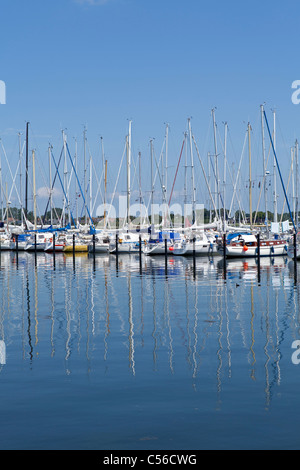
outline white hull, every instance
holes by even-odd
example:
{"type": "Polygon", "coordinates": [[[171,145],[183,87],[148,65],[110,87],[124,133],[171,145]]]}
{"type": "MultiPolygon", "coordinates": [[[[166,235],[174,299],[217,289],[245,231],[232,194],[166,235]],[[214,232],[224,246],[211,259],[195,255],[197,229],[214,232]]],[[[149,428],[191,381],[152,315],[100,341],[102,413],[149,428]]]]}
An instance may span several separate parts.
{"type": "MultiPolygon", "coordinates": [[[[217,253],[217,249],[216,245],[212,244],[197,244],[196,242],[195,247],[195,256],[205,256],[212,255],[217,253]]],[[[194,255],[194,247],[193,243],[185,243],[187,244],[178,245],[180,246],[175,245],[173,252],[174,255],[179,256],[189,256],[194,255]]]]}
{"type": "MultiPolygon", "coordinates": [[[[147,244],[144,249],[144,254],[147,255],[165,255],[165,245],[163,241],[162,243],[150,244],[152,243],[147,244]]],[[[169,244],[168,243],[167,250],[167,254],[172,255],[173,255],[174,246],[169,244]]]]}
{"type": "MultiPolygon", "coordinates": [[[[130,253],[135,252],[135,253],[139,252],[139,245],[135,242],[123,242],[119,244],[118,245],[118,253],[130,253]]],[[[110,244],[109,248],[109,252],[112,253],[116,253],[116,245],[114,244],[110,244]]]]}
{"type": "MultiPolygon", "coordinates": [[[[226,257],[237,257],[242,258],[254,257],[258,255],[257,247],[249,247],[246,252],[243,247],[234,247],[226,246],[226,257]]],[[[281,245],[264,246],[260,246],[260,256],[262,257],[283,256],[287,255],[287,244],[281,245]]]]}

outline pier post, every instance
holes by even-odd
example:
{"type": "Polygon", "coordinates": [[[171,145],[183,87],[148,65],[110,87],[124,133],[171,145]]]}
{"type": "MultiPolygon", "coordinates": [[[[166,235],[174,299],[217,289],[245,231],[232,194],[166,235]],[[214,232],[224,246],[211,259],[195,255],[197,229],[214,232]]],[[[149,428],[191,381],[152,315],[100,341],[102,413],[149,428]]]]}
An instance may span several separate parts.
{"type": "Polygon", "coordinates": [[[93,253],[95,257],[95,234],[93,234],[93,253]]]}
{"type": "Polygon", "coordinates": [[[18,266],[18,250],[19,252],[18,247],[18,242],[19,234],[16,234],[16,256],[17,268],[18,266]]]}
{"type": "Polygon", "coordinates": [[[260,234],[258,233],[256,237],[257,239],[257,250],[258,266],[258,283],[260,284],[261,279],[260,274],[260,234]]]}
{"type": "Polygon", "coordinates": [[[36,254],[37,248],[37,237],[35,232],[34,239],[34,248],[36,254]]]}
{"type": "Polygon", "coordinates": [[[115,254],[116,252],[116,274],[118,278],[118,263],[119,247],[118,249],[119,241],[119,235],[117,231],[116,234],[116,238],[115,242],[116,248],[115,254]]]}
{"type": "Polygon", "coordinates": [[[55,271],[55,257],[56,253],[55,249],[56,239],[55,233],[53,233],[53,266],[55,271]]]}
{"type": "Polygon", "coordinates": [[[226,279],[227,275],[226,268],[227,270],[226,261],[226,233],[224,233],[223,236],[223,263],[224,275],[224,279],[226,279]]]}
{"type": "Polygon", "coordinates": [[[142,244],[141,235],[139,235],[139,262],[140,270],[140,274],[142,274],[142,244]]]}

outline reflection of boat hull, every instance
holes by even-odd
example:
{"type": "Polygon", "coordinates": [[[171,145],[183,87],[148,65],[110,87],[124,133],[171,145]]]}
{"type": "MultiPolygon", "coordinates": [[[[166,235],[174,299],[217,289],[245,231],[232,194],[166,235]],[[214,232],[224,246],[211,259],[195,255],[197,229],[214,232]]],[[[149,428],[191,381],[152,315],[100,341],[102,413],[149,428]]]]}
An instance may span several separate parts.
{"type": "Polygon", "coordinates": [[[1,241],[0,239],[0,251],[6,251],[11,250],[10,243],[10,241],[9,240],[5,240],[1,241]]]}
{"type": "Polygon", "coordinates": [[[89,253],[93,253],[95,248],[95,252],[96,253],[108,253],[109,251],[109,245],[107,244],[95,243],[95,246],[92,244],[89,245],[88,248],[89,253]]]}
{"type": "MultiPolygon", "coordinates": [[[[288,256],[293,259],[294,259],[295,251],[294,244],[292,243],[293,244],[289,244],[288,249],[288,256]]],[[[298,244],[296,246],[296,259],[299,260],[300,260],[300,248],[298,244]]]]}
{"type": "Polygon", "coordinates": [[[63,252],[67,253],[74,252],[88,252],[88,245],[76,244],[75,243],[75,248],[72,243],[72,245],[68,245],[64,246],[63,251],[63,252]]]}

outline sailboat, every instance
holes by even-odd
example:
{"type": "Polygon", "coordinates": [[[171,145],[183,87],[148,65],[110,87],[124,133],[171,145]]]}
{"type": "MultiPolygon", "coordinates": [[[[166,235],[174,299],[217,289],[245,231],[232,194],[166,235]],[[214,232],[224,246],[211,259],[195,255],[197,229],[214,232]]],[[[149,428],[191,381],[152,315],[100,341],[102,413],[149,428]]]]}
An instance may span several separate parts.
{"type": "MultiPolygon", "coordinates": [[[[252,209],[251,190],[252,186],[251,175],[251,156],[250,133],[250,124],[248,124],[249,148],[249,188],[250,210],[250,232],[240,232],[230,233],[226,235],[226,243],[225,245],[226,257],[242,257],[267,256],[271,257],[276,256],[285,256],[288,252],[288,241],[285,237],[279,238],[279,234],[274,234],[273,238],[269,233],[267,215],[267,201],[265,179],[267,173],[265,157],[264,130],[264,118],[266,120],[270,141],[273,149],[274,157],[277,167],[278,164],[274,145],[267,120],[263,105],[261,105],[262,144],[263,152],[264,183],[265,195],[265,210],[267,231],[264,233],[260,233],[259,243],[258,241],[257,234],[253,233],[252,228],[252,209]]],[[[224,256],[224,245],[221,239],[218,243],[218,251],[224,256]]],[[[285,188],[281,177],[281,179],[283,188],[289,209],[290,209],[286,194],[285,188]]]]}

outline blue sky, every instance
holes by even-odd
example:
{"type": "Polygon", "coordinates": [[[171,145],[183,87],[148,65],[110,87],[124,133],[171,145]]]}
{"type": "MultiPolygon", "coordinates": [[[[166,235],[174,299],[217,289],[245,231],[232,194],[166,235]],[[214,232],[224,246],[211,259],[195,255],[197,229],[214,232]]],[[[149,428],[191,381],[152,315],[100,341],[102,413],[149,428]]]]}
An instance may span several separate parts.
{"type": "Polygon", "coordinates": [[[259,153],[259,107],[263,102],[271,122],[272,116],[271,109],[276,108],[278,123],[278,157],[286,178],[289,170],[289,148],[300,135],[300,107],[291,103],[291,83],[300,78],[298,59],[298,4],[294,1],[276,2],[255,0],[248,4],[240,1],[210,2],[195,0],[102,0],[11,0],[2,4],[0,39],[0,79],[5,81],[7,88],[7,104],[0,106],[0,134],[12,162],[17,160],[16,133],[25,129],[25,122],[30,120],[33,138],[30,144],[38,149],[41,165],[47,167],[47,148],[50,141],[58,155],[61,144],[61,130],[66,129],[71,147],[74,136],[81,142],[84,124],[87,128],[89,144],[95,157],[99,154],[100,136],[103,136],[112,181],[122,156],[129,118],[133,120],[133,150],[142,152],[145,169],[149,169],[149,140],[154,137],[157,155],[163,143],[166,122],[170,123],[170,158],[175,169],[188,117],[192,117],[192,126],[202,154],[213,151],[212,134],[208,134],[211,118],[211,109],[216,106],[216,117],[220,134],[223,134],[223,122],[228,122],[233,149],[229,151],[228,158],[237,165],[241,153],[248,120],[252,124],[254,136],[254,164],[258,167],[262,165],[259,153]]]}

